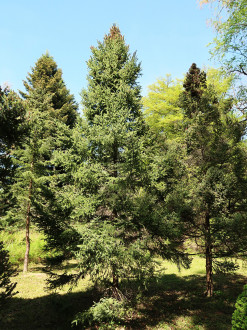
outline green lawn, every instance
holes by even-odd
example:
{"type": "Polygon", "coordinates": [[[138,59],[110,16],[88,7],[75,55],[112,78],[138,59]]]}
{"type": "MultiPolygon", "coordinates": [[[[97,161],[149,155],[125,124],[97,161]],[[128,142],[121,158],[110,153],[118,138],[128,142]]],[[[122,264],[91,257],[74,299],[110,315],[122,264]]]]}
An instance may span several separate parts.
{"type": "MultiPolygon", "coordinates": [[[[235,301],[247,280],[247,269],[240,264],[240,270],[234,275],[222,276],[214,276],[215,286],[215,296],[210,299],[203,295],[205,283],[204,272],[204,262],[202,258],[196,257],[193,261],[190,269],[178,271],[175,265],[165,262],[161,264],[162,271],[148,286],[142,297],[137,297],[132,314],[132,319],[118,329],[209,329],[216,330],[231,329],[231,317],[235,301]]],[[[82,280],[77,288],[68,293],[68,288],[52,293],[45,290],[46,276],[40,265],[33,265],[28,274],[20,273],[14,280],[18,283],[16,288],[19,292],[0,313],[1,320],[0,325],[0,330],[29,330],[44,329],[48,330],[61,329],[70,329],[70,323],[76,313],[86,309],[99,299],[97,292],[91,288],[89,280],[82,280]]],[[[108,330],[111,326],[103,326],[108,330]]],[[[83,326],[77,329],[84,329],[83,326]]]]}

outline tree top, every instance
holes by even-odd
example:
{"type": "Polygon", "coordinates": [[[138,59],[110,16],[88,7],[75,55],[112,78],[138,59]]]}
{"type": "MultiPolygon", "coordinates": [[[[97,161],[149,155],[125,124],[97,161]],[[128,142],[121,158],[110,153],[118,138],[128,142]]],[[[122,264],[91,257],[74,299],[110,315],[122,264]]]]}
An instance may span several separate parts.
{"type": "Polygon", "coordinates": [[[109,34],[105,35],[105,36],[104,40],[106,41],[116,39],[124,40],[124,36],[122,35],[118,26],[115,25],[117,24],[113,24],[111,28],[110,27],[110,31],[109,34]]]}

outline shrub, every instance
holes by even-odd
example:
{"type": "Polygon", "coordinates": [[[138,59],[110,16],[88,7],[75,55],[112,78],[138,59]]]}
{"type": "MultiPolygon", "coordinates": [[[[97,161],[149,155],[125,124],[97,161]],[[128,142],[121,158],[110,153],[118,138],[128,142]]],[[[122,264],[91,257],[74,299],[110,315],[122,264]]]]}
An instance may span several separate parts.
{"type": "Polygon", "coordinates": [[[247,285],[245,285],[244,288],[243,292],[238,296],[235,306],[235,310],[232,317],[232,328],[233,330],[238,329],[247,329],[247,285]]]}
{"type": "Polygon", "coordinates": [[[105,322],[108,323],[115,324],[123,321],[127,311],[124,305],[123,301],[119,301],[114,298],[101,298],[98,303],[94,303],[92,307],[85,311],[77,314],[75,320],[73,320],[72,325],[76,325],[81,324],[85,325],[87,324],[90,326],[94,324],[101,324],[105,322]]]}

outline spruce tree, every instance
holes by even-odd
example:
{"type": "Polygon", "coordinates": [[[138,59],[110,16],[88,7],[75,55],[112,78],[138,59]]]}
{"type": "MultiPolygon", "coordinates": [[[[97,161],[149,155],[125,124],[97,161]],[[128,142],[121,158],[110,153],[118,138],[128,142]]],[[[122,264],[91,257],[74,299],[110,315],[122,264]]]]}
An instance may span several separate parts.
{"type": "Polygon", "coordinates": [[[27,93],[21,93],[26,100],[27,108],[27,118],[29,125],[29,136],[24,145],[16,151],[16,158],[20,165],[16,180],[16,184],[12,188],[18,200],[20,209],[17,216],[22,215],[26,220],[26,250],[24,262],[24,271],[28,271],[28,264],[30,245],[30,239],[29,234],[31,219],[39,224],[40,211],[44,218],[43,206],[48,203],[48,199],[54,197],[51,192],[53,178],[61,173],[54,166],[52,162],[52,156],[55,150],[66,147],[66,145],[61,145],[59,139],[66,131],[74,126],[77,116],[77,106],[72,95],[68,91],[62,78],[62,73],[51,56],[46,54],[39,59],[24,83],[27,93]]]}
{"type": "Polygon", "coordinates": [[[79,158],[74,156],[75,152],[69,154],[76,163],[72,172],[74,187],[69,186],[73,194],[70,203],[74,206],[70,217],[78,234],[77,240],[71,253],[71,257],[75,257],[79,264],[78,274],[53,275],[52,286],[63,284],[67,281],[74,281],[89,274],[95,284],[100,283],[112,290],[115,295],[118,291],[120,280],[134,278],[144,280],[153,273],[155,264],[154,258],[155,254],[177,262],[185,259],[183,254],[176,249],[182,241],[178,239],[181,234],[180,229],[174,228],[175,222],[173,216],[163,212],[164,200],[156,207],[157,196],[152,196],[151,179],[149,175],[151,171],[150,161],[153,155],[147,152],[149,144],[149,135],[142,116],[140,87],[137,80],[140,75],[140,65],[137,61],[136,54],[131,55],[123,37],[118,27],[113,26],[102,42],[98,42],[97,47],[91,47],[92,54],[88,62],[88,88],[82,92],[82,101],[86,120],[81,127],[81,133],[77,133],[79,144],[74,142],[74,146],[79,152],[79,158]]]}
{"type": "Polygon", "coordinates": [[[133,214],[137,197],[143,184],[144,158],[143,160],[145,127],[141,111],[141,100],[140,87],[137,81],[141,69],[135,54],[131,55],[123,37],[118,27],[113,25],[109,34],[105,36],[103,42],[98,42],[98,47],[91,47],[92,55],[88,62],[88,89],[82,92],[82,99],[87,125],[85,135],[89,143],[88,157],[87,162],[83,163],[78,172],[85,173],[90,177],[90,186],[87,182],[83,188],[90,197],[92,206],[87,216],[88,220],[81,230],[82,242],[78,255],[82,268],[85,272],[89,272],[94,281],[110,282],[114,289],[118,288],[120,278],[125,277],[128,273],[133,276],[137,274],[142,275],[153,266],[150,255],[146,250],[143,238],[142,226],[138,219],[138,215],[133,214]]]}

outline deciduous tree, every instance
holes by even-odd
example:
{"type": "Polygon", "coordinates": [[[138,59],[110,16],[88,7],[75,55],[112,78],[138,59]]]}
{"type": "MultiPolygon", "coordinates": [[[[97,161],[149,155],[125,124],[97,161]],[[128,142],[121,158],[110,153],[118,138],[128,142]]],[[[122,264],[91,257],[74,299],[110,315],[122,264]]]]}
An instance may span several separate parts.
{"type": "Polygon", "coordinates": [[[179,131],[181,134],[181,126],[183,117],[183,113],[181,108],[179,104],[179,96],[182,91],[182,81],[178,80],[173,80],[169,74],[164,79],[158,79],[155,83],[149,86],[149,91],[147,96],[143,98],[144,114],[146,121],[152,130],[156,132],[164,134],[168,138],[179,138],[179,131]]]}
{"type": "Polygon", "coordinates": [[[217,32],[217,34],[213,42],[213,47],[211,52],[213,56],[220,60],[227,73],[235,73],[240,79],[237,84],[238,89],[238,104],[237,108],[243,112],[246,118],[246,110],[247,108],[246,103],[247,93],[245,85],[246,85],[247,67],[247,58],[246,54],[247,50],[247,46],[246,42],[247,36],[247,0],[238,0],[234,1],[230,0],[201,0],[200,4],[212,4],[215,9],[216,15],[211,21],[217,32]]]}

